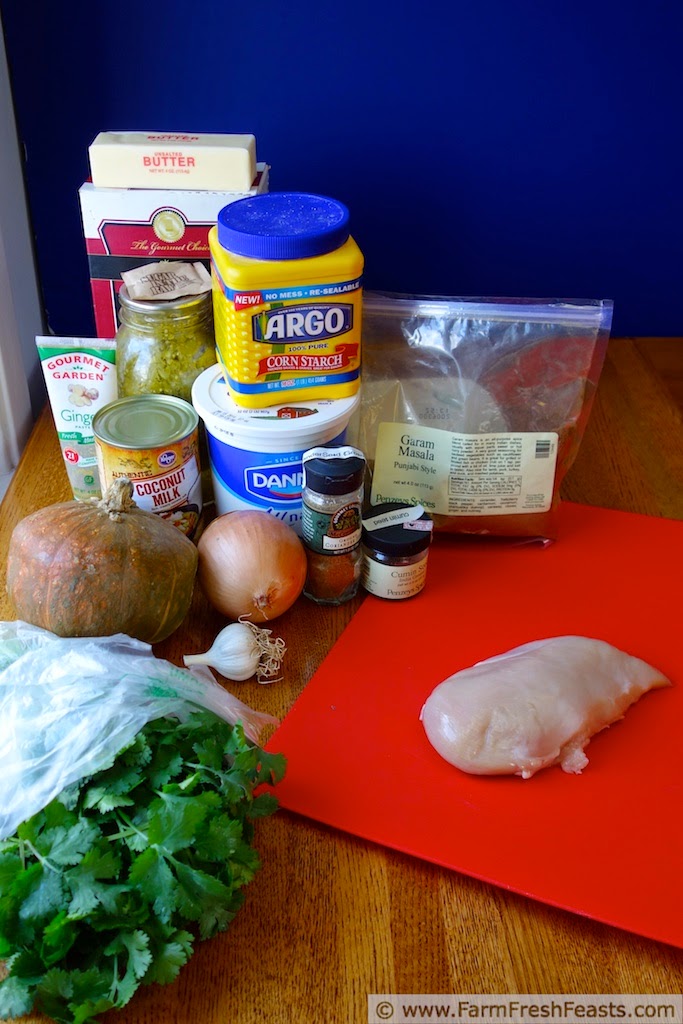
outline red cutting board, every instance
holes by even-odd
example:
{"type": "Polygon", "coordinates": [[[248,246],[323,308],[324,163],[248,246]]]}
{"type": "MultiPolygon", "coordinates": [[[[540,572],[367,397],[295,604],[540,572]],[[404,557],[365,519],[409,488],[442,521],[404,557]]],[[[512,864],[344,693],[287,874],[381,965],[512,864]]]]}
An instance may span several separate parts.
{"type": "Polygon", "coordinates": [[[277,790],[283,807],[365,838],[533,898],[683,948],[683,622],[680,588],[683,547],[683,523],[564,503],[558,540],[550,546],[437,537],[431,547],[426,589],[413,599],[391,603],[369,595],[268,744],[288,757],[287,776],[277,790]],[[657,666],[675,685],[648,693],[619,722],[593,739],[586,751],[591,762],[581,775],[568,775],[556,766],[529,778],[468,776],[446,763],[429,745],[418,717],[424,701],[439,682],[457,670],[528,641],[561,634],[579,634],[603,639],[657,666]]]}

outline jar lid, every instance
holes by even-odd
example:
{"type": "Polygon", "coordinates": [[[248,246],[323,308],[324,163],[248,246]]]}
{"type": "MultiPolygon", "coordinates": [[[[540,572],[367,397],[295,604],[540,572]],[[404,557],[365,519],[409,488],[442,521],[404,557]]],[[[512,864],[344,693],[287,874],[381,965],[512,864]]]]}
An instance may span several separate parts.
{"type": "Polygon", "coordinates": [[[154,300],[132,299],[129,295],[125,284],[123,284],[118,292],[119,303],[122,310],[129,309],[135,312],[145,313],[154,312],[198,312],[205,306],[208,312],[212,310],[212,291],[209,289],[201,293],[184,296],[173,299],[160,299],[154,300]]]}
{"type": "MultiPolygon", "coordinates": [[[[431,517],[423,509],[422,514],[410,520],[370,530],[364,525],[362,531],[362,540],[367,546],[386,554],[398,557],[414,555],[428,548],[432,538],[431,517]],[[429,529],[412,525],[417,524],[430,524],[429,529]]],[[[399,502],[387,502],[372,507],[363,518],[364,524],[369,520],[389,512],[413,509],[417,507],[399,502]]]]}
{"type": "Polygon", "coordinates": [[[290,192],[265,193],[235,201],[220,210],[217,220],[217,234],[220,245],[229,252],[248,257],[271,260],[301,259],[325,254],[343,245],[349,237],[349,212],[344,204],[328,197],[308,193],[290,192]]]}
{"type": "MultiPolygon", "coordinates": [[[[354,455],[355,449],[329,448],[330,456],[311,457],[307,458],[308,453],[304,453],[303,466],[305,486],[318,493],[330,495],[342,495],[356,491],[363,484],[365,469],[365,460],[360,453],[354,455]],[[338,456],[333,455],[334,452],[339,452],[338,456]]],[[[323,448],[315,448],[313,452],[323,452],[323,448]]]]}

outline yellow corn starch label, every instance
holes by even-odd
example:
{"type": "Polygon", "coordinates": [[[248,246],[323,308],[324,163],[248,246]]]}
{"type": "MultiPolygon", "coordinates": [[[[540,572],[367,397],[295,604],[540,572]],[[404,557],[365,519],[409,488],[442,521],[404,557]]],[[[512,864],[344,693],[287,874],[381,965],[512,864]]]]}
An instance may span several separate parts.
{"type": "Polygon", "coordinates": [[[217,335],[222,341],[219,350],[230,388],[242,396],[270,393],[280,396],[292,391],[357,383],[360,371],[361,280],[357,279],[335,285],[318,285],[295,288],[275,288],[256,291],[240,291],[223,286],[226,302],[221,306],[224,316],[216,324],[217,335]]]}
{"type": "MultiPolygon", "coordinates": [[[[362,276],[308,283],[274,283],[270,286],[249,287],[249,280],[226,283],[214,258],[212,265],[215,333],[219,358],[224,368],[229,391],[237,404],[250,407],[260,407],[295,400],[348,397],[356,393],[360,384],[361,348],[362,276]]],[[[312,272],[318,264],[330,263],[333,254],[296,262],[312,272]]],[[[290,276],[294,261],[281,261],[282,277],[290,276]]],[[[350,238],[346,245],[357,248],[350,238]]],[[[298,265],[299,276],[305,269],[298,265]]],[[[344,264],[349,264],[348,252],[344,264]]]]}

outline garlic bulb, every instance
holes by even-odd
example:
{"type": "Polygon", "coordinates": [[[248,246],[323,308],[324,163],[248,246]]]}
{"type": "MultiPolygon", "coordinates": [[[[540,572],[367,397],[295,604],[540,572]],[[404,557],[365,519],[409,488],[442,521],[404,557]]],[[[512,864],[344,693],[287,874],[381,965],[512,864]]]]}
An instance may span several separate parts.
{"type": "Polygon", "coordinates": [[[241,620],[230,624],[222,629],[207,652],[203,654],[183,656],[185,665],[201,664],[208,665],[213,668],[226,678],[235,681],[242,681],[250,678],[256,674],[259,682],[273,681],[286,651],[285,642],[280,638],[271,639],[271,630],[263,629],[250,622],[241,620]]]}

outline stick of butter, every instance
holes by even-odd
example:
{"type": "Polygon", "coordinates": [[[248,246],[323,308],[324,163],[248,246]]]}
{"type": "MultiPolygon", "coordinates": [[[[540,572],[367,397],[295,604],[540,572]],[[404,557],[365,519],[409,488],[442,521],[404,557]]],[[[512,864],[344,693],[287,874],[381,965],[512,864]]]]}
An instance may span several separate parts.
{"type": "Polygon", "coordinates": [[[146,132],[100,132],[89,147],[89,153],[92,183],[96,187],[137,188],[160,188],[165,187],[185,189],[248,192],[256,176],[255,136],[251,134],[197,134],[146,132]]]}

